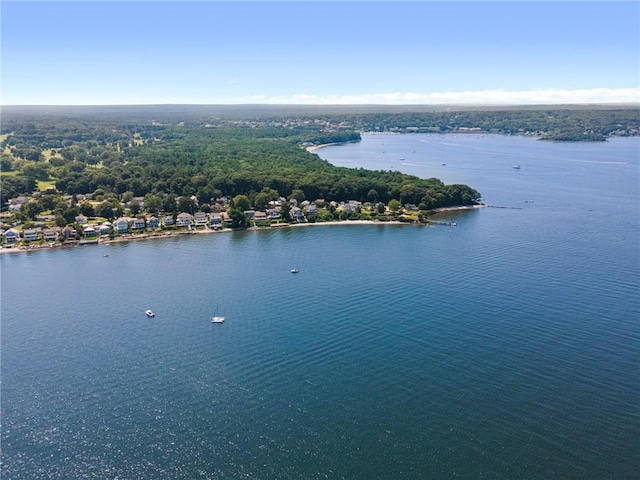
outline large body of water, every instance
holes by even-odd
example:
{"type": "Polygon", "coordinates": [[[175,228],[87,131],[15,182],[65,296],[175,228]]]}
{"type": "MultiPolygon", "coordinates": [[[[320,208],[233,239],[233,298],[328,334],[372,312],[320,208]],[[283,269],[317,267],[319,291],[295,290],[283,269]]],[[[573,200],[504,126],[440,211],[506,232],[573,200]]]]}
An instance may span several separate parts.
{"type": "Polygon", "coordinates": [[[320,149],[317,153],[337,165],[399,170],[452,183],[466,183],[480,191],[488,204],[505,207],[450,214],[457,227],[343,225],[204,235],[0,256],[2,316],[1,347],[2,478],[11,479],[406,479],[427,478],[628,479],[640,477],[640,297],[639,138],[615,139],[606,143],[564,144],[540,142],[530,138],[493,136],[373,135],[356,144],[320,149]],[[208,321],[216,308],[228,319],[223,325],[208,321]],[[151,320],[143,314],[148,307],[157,313],[151,320]]]}

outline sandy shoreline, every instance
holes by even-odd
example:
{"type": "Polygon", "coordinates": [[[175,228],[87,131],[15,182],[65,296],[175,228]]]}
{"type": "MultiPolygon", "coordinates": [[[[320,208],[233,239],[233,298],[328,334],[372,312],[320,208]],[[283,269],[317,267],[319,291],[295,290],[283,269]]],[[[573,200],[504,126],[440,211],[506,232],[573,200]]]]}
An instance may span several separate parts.
{"type": "Polygon", "coordinates": [[[350,143],[355,143],[359,141],[357,140],[352,140],[354,141],[338,142],[315,145],[314,145],[306,147],[306,150],[311,153],[321,148],[331,146],[344,145],[350,143]]]}
{"type": "MultiPolygon", "coordinates": [[[[131,234],[114,238],[101,238],[87,241],[81,240],[62,243],[34,245],[30,246],[0,247],[0,254],[6,253],[29,252],[43,250],[74,248],[89,245],[98,245],[172,237],[207,234],[224,233],[239,231],[251,231],[272,229],[323,226],[356,225],[417,225],[413,223],[403,222],[395,220],[391,221],[369,220],[345,220],[341,221],[335,221],[308,223],[283,224],[273,224],[267,227],[251,227],[237,230],[229,228],[214,230],[209,228],[197,230],[147,233],[136,235],[131,234]]],[[[469,210],[486,207],[482,204],[478,205],[440,208],[429,212],[435,214],[444,212],[469,210]]],[[[417,224],[428,226],[429,220],[424,223],[417,224]]]]}

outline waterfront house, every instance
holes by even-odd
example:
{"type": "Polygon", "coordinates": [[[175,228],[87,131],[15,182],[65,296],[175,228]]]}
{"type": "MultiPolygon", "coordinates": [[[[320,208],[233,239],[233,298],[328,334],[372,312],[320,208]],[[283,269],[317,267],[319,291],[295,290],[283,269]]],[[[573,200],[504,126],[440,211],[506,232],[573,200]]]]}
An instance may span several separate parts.
{"type": "Polygon", "coordinates": [[[306,212],[309,214],[317,213],[318,209],[316,205],[314,204],[308,204],[305,208],[306,212]]]}
{"type": "Polygon", "coordinates": [[[191,227],[192,223],[192,218],[190,214],[185,212],[183,212],[177,215],[176,223],[176,226],[181,227],[191,227]]]}
{"type": "Polygon", "coordinates": [[[46,241],[57,241],[59,237],[60,231],[61,229],[58,227],[53,227],[51,228],[47,228],[43,230],[43,239],[46,241]]]}
{"type": "Polygon", "coordinates": [[[159,221],[157,217],[153,216],[149,218],[147,222],[147,227],[151,229],[153,229],[158,228],[159,224],[159,221]]]}
{"type": "Polygon", "coordinates": [[[253,219],[255,214],[255,211],[253,210],[248,210],[244,211],[244,216],[249,219],[253,219]]]}
{"type": "Polygon", "coordinates": [[[195,212],[194,216],[195,220],[195,225],[198,226],[206,226],[207,224],[207,217],[206,213],[199,211],[200,212],[195,212]]]}
{"type": "Polygon", "coordinates": [[[129,226],[129,224],[126,218],[122,217],[121,217],[116,220],[115,220],[113,224],[113,228],[116,233],[124,233],[128,232],[129,226]]]}
{"type": "Polygon", "coordinates": [[[279,219],[281,216],[278,210],[274,208],[272,209],[268,209],[266,213],[267,213],[269,219],[279,219]]]}
{"type": "Polygon", "coordinates": [[[68,225],[64,227],[62,231],[62,235],[65,240],[71,239],[75,239],[77,233],[75,229],[69,225],[68,225]]]}
{"type": "Polygon", "coordinates": [[[13,245],[19,241],[20,235],[18,231],[18,230],[11,228],[4,232],[4,240],[6,245],[13,245]]]}
{"type": "Polygon", "coordinates": [[[34,228],[30,229],[25,229],[23,232],[23,237],[24,241],[35,241],[38,239],[39,233],[41,229],[39,228],[34,228]]]}
{"type": "Polygon", "coordinates": [[[342,204],[341,208],[344,212],[349,213],[353,213],[357,211],[357,207],[350,203],[347,203],[343,205],[342,204]]]}
{"type": "Polygon", "coordinates": [[[111,227],[112,226],[110,222],[103,222],[99,227],[99,232],[102,236],[103,235],[109,234],[111,227]]]}
{"type": "Polygon", "coordinates": [[[294,218],[299,221],[304,219],[304,215],[302,211],[299,207],[292,207],[290,213],[291,213],[291,217],[294,218]]]}
{"type": "Polygon", "coordinates": [[[172,226],[176,223],[175,222],[172,216],[168,215],[166,216],[165,216],[161,219],[161,223],[165,226],[172,226]]]}
{"type": "Polygon", "coordinates": [[[82,215],[79,215],[75,217],[75,220],[78,225],[85,225],[88,223],[88,219],[86,216],[82,215]]]}
{"type": "Polygon", "coordinates": [[[132,228],[135,230],[144,230],[146,227],[145,219],[143,218],[134,218],[133,221],[132,228]]]}
{"type": "Polygon", "coordinates": [[[98,231],[96,229],[94,225],[86,225],[84,226],[83,227],[83,232],[85,237],[94,237],[98,235],[98,231]]]}
{"type": "Polygon", "coordinates": [[[268,222],[269,220],[267,215],[266,212],[259,211],[255,211],[254,216],[253,218],[255,223],[264,222],[268,222]]]}

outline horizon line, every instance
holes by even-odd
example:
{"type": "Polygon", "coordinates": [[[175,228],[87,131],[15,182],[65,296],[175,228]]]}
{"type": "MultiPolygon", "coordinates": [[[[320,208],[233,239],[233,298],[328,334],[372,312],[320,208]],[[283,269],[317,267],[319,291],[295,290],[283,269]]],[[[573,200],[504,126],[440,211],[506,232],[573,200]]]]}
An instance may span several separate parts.
{"type": "Polygon", "coordinates": [[[32,107],[139,107],[166,106],[253,106],[276,107],[431,107],[515,107],[551,107],[574,106],[601,106],[620,105],[629,106],[640,105],[640,100],[636,101],[604,102],[574,102],[552,103],[470,103],[463,102],[459,103],[404,103],[400,104],[378,103],[262,103],[256,102],[234,103],[175,103],[171,102],[161,103],[131,103],[95,104],[0,104],[0,108],[13,107],[27,108],[32,107]]]}
{"type": "Polygon", "coordinates": [[[178,95],[156,93],[151,95],[106,95],[102,97],[92,96],[43,96],[29,98],[13,97],[3,99],[10,105],[72,105],[76,106],[87,105],[203,105],[386,105],[499,105],[596,104],[629,103],[640,102],[640,87],[613,88],[603,87],[599,88],[566,89],[560,88],[538,88],[523,90],[492,89],[455,91],[438,91],[426,93],[407,91],[349,94],[325,94],[301,93],[285,95],[259,94],[220,97],[195,95],[180,98],[178,95]]]}

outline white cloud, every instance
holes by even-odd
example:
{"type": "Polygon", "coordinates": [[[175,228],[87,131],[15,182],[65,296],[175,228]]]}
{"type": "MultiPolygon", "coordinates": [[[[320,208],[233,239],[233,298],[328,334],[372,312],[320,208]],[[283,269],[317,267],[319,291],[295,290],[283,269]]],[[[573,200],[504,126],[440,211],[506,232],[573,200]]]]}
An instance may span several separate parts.
{"type": "Polygon", "coordinates": [[[548,88],[518,91],[510,91],[502,89],[477,91],[439,92],[426,93],[408,92],[383,93],[352,95],[326,95],[300,94],[280,96],[256,95],[239,98],[221,100],[213,103],[248,103],[271,104],[318,104],[322,105],[341,104],[385,104],[389,105],[412,104],[467,104],[490,105],[523,105],[546,104],[568,104],[623,103],[640,102],[640,88],[627,88],[559,89],[548,88]]]}

